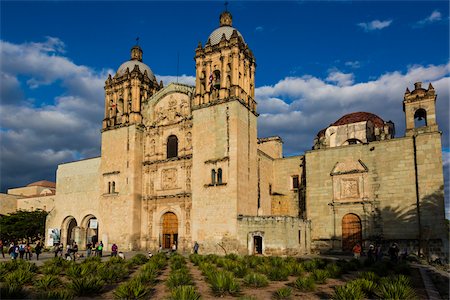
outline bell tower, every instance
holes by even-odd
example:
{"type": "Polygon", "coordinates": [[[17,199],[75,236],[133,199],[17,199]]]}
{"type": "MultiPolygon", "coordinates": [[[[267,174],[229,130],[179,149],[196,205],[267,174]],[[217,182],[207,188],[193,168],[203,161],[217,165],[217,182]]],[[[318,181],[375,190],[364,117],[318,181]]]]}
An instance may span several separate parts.
{"type": "Polygon", "coordinates": [[[196,71],[196,83],[192,109],[194,122],[192,143],[193,151],[192,173],[196,181],[192,183],[192,239],[202,241],[202,248],[206,251],[218,253],[222,251],[217,245],[225,244],[237,246],[238,242],[238,235],[237,221],[238,215],[257,215],[258,204],[257,189],[257,105],[254,99],[255,81],[255,58],[239,31],[232,26],[232,16],[227,10],[220,15],[219,27],[211,33],[204,47],[199,43],[195,53],[196,71]]]}
{"type": "Polygon", "coordinates": [[[254,99],[255,79],[255,70],[256,64],[252,51],[249,49],[242,36],[236,29],[232,27],[232,16],[228,11],[224,11],[220,16],[220,26],[210,34],[204,48],[200,42],[197,48],[195,57],[196,67],[196,84],[194,105],[197,109],[217,103],[236,100],[241,102],[245,106],[253,113],[256,114],[256,103],[254,99]]]}
{"type": "Polygon", "coordinates": [[[113,78],[110,74],[105,83],[105,109],[102,130],[107,130],[123,126],[127,126],[133,124],[142,124],[141,105],[143,100],[147,99],[161,88],[156,81],[155,77],[151,70],[147,65],[143,63],[143,52],[140,46],[136,45],[131,48],[131,59],[123,63],[118,69],[113,78]]]}
{"type": "Polygon", "coordinates": [[[438,132],[438,126],[436,120],[436,100],[437,96],[431,82],[427,89],[422,88],[422,82],[417,82],[414,84],[415,88],[411,93],[407,87],[404,97],[403,108],[405,113],[406,125],[406,136],[411,136],[415,134],[429,132],[438,132]]]}

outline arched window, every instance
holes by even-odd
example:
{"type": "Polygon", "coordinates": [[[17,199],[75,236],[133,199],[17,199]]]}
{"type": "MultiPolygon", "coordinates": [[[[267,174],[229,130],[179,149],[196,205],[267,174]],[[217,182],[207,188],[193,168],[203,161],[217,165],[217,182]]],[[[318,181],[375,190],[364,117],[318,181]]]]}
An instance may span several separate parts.
{"type": "Polygon", "coordinates": [[[423,127],[427,126],[427,114],[425,109],[421,108],[417,110],[414,115],[414,124],[415,128],[423,127]]]}
{"type": "Polygon", "coordinates": [[[215,185],[216,181],[216,172],[214,168],[212,171],[211,169],[211,184],[214,185],[215,185]]]}
{"type": "Polygon", "coordinates": [[[178,155],[178,140],[176,136],[174,135],[172,135],[168,137],[167,142],[167,158],[171,158],[179,156],[178,155]]]}
{"type": "Polygon", "coordinates": [[[111,193],[111,182],[108,182],[108,194],[111,193]]]}
{"type": "Polygon", "coordinates": [[[115,193],[115,183],[113,180],[111,187],[111,193],[115,193]]]}
{"type": "Polygon", "coordinates": [[[348,138],[347,143],[350,145],[363,143],[359,140],[354,138],[353,138],[349,139],[348,138]]]}
{"type": "Polygon", "coordinates": [[[217,172],[217,182],[218,184],[222,184],[222,170],[220,167],[217,172]]]}

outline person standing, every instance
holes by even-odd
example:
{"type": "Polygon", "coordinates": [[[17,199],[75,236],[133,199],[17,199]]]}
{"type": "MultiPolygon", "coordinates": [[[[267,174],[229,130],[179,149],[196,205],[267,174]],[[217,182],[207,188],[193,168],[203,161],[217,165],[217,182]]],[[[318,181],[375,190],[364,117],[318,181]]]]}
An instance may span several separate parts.
{"type": "Polygon", "coordinates": [[[360,258],[362,249],[359,243],[355,243],[357,244],[353,247],[352,251],[354,255],[354,258],[359,260],[360,258]]]}
{"type": "Polygon", "coordinates": [[[194,254],[198,254],[199,244],[198,245],[197,241],[195,241],[193,249],[194,250],[194,254]]]}
{"type": "Polygon", "coordinates": [[[118,246],[114,243],[112,246],[111,251],[112,251],[111,254],[112,257],[116,257],[117,255],[118,250],[118,246]]]}
{"type": "Polygon", "coordinates": [[[5,258],[4,251],[4,245],[2,240],[0,240],[0,249],[2,257],[5,258]]]}
{"type": "Polygon", "coordinates": [[[25,249],[25,244],[22,242],[21,241],[19,248],[19,257],[20,259],[24,259],[25,249]]]}
{"type": "Polygon", "coordinates": [[[78,246],[76,242],[74,242],[72,246],[72,250],[73,258],[74,262],[76,260],[76,256],[78,251],[78,246]]]}
{"type": "Polygon", "coordinates": [[[98,250],[98,254],[101,258],[102,256],[103,246],[104,246],[102,241],[100,241],[100,243],[97,248],[98,250]]]}
{"type": "Polygon", "coordinates": [[[92,252],[92,243],[88,242],[86,245],[86,257],[90,257],[92,252]]]}
{"type": "Polygon", "coordinates": [[[25,247],[25,259],[31,260],[31,247],[29,243],[27,243],[25,247]]]}
{"type": "Polygon", "coordinates": [[[38,241],[35,248],[36,258],[38,261],[39,259],[39,255],[41,254],[42,250],[42,246],[40,241],[38,241]]]}

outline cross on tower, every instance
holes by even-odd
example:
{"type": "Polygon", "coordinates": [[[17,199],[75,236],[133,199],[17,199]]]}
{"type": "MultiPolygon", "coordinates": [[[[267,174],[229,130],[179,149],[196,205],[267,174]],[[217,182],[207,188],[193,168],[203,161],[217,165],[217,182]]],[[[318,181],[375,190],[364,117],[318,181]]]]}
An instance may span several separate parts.
{"type": "Polygon", "coordinates": [[[139,39],[139,37],[136,37],[136,45],[138,45],[139,39]]]}
{"type": "Polygon", "coordinates": [[[227,9],[228,3],[226,0],[224,4],[225,6],[225,11],[229,11],[227,9]]]}

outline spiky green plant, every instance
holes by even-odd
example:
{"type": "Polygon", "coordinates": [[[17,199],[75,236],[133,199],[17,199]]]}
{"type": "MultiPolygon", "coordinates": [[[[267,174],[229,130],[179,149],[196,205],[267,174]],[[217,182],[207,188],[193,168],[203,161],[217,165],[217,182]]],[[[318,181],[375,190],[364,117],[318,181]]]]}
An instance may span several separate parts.
{"type": "Polygon", "coordinates": [[[302,262],[303,267],[306,271],[311,272],[316,269],[318,268],[318,264],[317,260],[313,259],[314,260],[309,260],[302,262]]]}
{"type": "Polygon", "coordinates": [[[222,296],[228,293],[232,295],[236,294],[240,291],[240,287],[238,283],[231,272],[219,270],[216,272],[211,274],[208,279],[212,289],[214,293],[218,296],[222,296]]]}
{"type": "Polygon", "coordinates": [[[335,291],[333,295],[332,299],[337,300],[361,300],[365,298],[366,297],[362,290],[359,286],[347,284],[343,286],[339,286],[335,287],[335,291]]]}
{"type": "Polygon", "coordinates": [[[329,275],[328,271],[319,269],[315,269],[317,270],[312,271],[312,276],[314,279],[316,283],[320,284],[324,284],[329,277],[329,275]]]}
{"type": "Polygon", "coordinates": [[[269,282],[266,276],[262,274],[256,273],[250,273],[244,277],[243,281],[245,285],[253,287],[264,287],[268,285],[270,283],[269,282]]]}
{"type": "Polygon", "coordinates": [[[117,287],[113,293],[116,300],[117,299],[146,299],[150,292],[150,291],[149,287],[142,283],[141,281],[137,280],[131,280],[131,281],[123,283],[117,287]]]}
{"type": "Polygon", "coordinates": [[[183,270],[178,270],[174,272],[171,272],[166,282],[166,284],[171,290],[175,288],[176,287],[183,285],[192,285],[193,283],[190,274],[182,269],[183,270]]]}
{"type": "Polygon", "coordinates": [[[22,286],[31,282],[34,275],[34,273],[32,273],[26,270],[22,269],[18,269],[8,274],[4,277],[5,281],[6,284],[10,284],[10,286],[14,287],[14,283],[17,283],[22,286]]]}
{"type": "Polygon", "coordinates": [[[43,265],[40,270],[43,274],[50,275],[58,275],[63,271],[63,267],[62,266],[52,265],[54,264],[50,264],[48,265],[43,265]]]}
{"type": "Polygon", "coordinates": [[[238,300],[257,300],[257,299],[255,296],[251,295],[245,295],[240,297],[239,296],[238,300]]]}
{"type": "Polygon", "coordinates": [[[23,288],[23,285],[17,282],[13,282],[7,281],[1,286],[0,291],[0,298],[3,299],[24,299],[26,294],[23,288]]]}
{"type": "Polygon", "coordinates": [[[376,274],[375,273],[370,271],[366,271],[359,274],[359,277],[365,279],[372,281],[376,283],[380,280],[380,277],[376,274]]]}
{"type": "Polygon", "coordinates": [[[262,273],[268,275],[272,268],[272,266],[268,263],[262,263],[256,267],[256,271],[260,273],[262,273]]]}
{"type": "Polygon", "coordinates": [[[382,278],[376,293],[378,296],[384,299],[412,299],[417,298],[413,288],[411,287],[411,283],[408,277],[401,275],[396,275],[398,276],[393,276],[382,278]]]}
{"type": "Polygon", "coordinates": [[[339,278],[341,275],[342,274],[341,269],[336,263],[329,263],[325,268],[329,275],[329,277],[334,278],[339,278]]]}
{"type": "Polygon", "coordinates": [[[35,281],[34,284],[35,287],[40,290],[46,290],[53,289],[59,286],[61,286],[61,282],[59,278],[57,276],[53,275],[44,275],[43,277],[35,281]]]}
{"type": "Polygon", "coordinates": [[[73,278],[77,278],[81,276],[81,265],[77,264],[71,264],[66,270],[65,272],[68,277],[73,278]]]}
{"type": "Polygon", "coordinates": [[[43,291],[38,294],[38,298],[40,299],[57,300],[68,300],[73,299],[73,294],[70,290],[66,289],[51,289],[53,290],[43,291]]]}
{"type": "Polygon", "coordinates": [[[366,295],[371,296],[376,292],[378,286],[377,285],[374,281],[362,278],[358,278],[347,283],[347,285],[351,286],[353,285],[359,287],[366,295]]]}
{"type": "Polygon", "coordinates": [[[200,299],[200,295],[196,292],[195,287],[190,285],[183,285],[176,287],[171,291],[171,295],[170,299],[173,300],[196,300],[200,299]]]}
{"type": "Polygon", "coordinates": [[[286,281],[291,272],[286,266],[283,265],[279,266],[272,266],[267,275],[270,280],[273,281],[286,281]]]}
{"type": "Polygon", "coordinates": [[[290,263],[289,262],[291,274],[289,275],[295,276],[299,276],[303,274],[305,270],[302,264],[295,261],[290,263]]]}
{"type": "Polygon", "coordinates": [[[104,282],[100,277],[91,275],[86,276],[74,279],[68,285],[69,289],[77,296],[89,296],[94,295],[100,293],[101,289],[103,288],[104,282]]]}
{"type": "Polygon", "coordinates": [[[141,253],[138,253],[130,259],[130,262],[134,265],[141,265],[145,264],[148,260],[147,256],[141,253]]]}
{"type": "Polygon", "coordinates": [[[233,261],[234,261],[238,260],[239,256],[238,255],[234,253],[232,253],[225,255],[225,258],[233,261]]]}
{"type": "Polygon", "coordinates": [[[248,273],[248,269],[246,265],[243,263],[239,264],[237,264],[233,270],[232,268],[232,271],[236,277],[241,278],[243,278],[248,273]]]}
{"type": "Polygon", "coordinates": [[[196,266],[198,266],[200,262],[204,261],[203,260],[203,257],[201,255],[197,254],[192,254],[189,256],[189,260],[196,266]]]}
{"type": "Polygon", "coordinates": [[[290,298],[292,293],[292,289],[288,287],[284,287],[275,291],[274,296],[277,299],[288,299],[290,298]]]}
{"type": "Polygon", "coordinates": [[[99,267],[98,270],[98,276],[103,280],[106,282],[111,283],[120,281],[128,276],[128,269],[125,264],[121,264],[115,263],[117,264],[108,265],[104,264],[99,267]]]}
{"type": "Polygon", "coordinates": [[[316,287],[314,279],[312,276],[309,276],[305,277],[300,277],[296,279],[293,283],[293,286],[301,291],[314,291],[316,287]]]}

